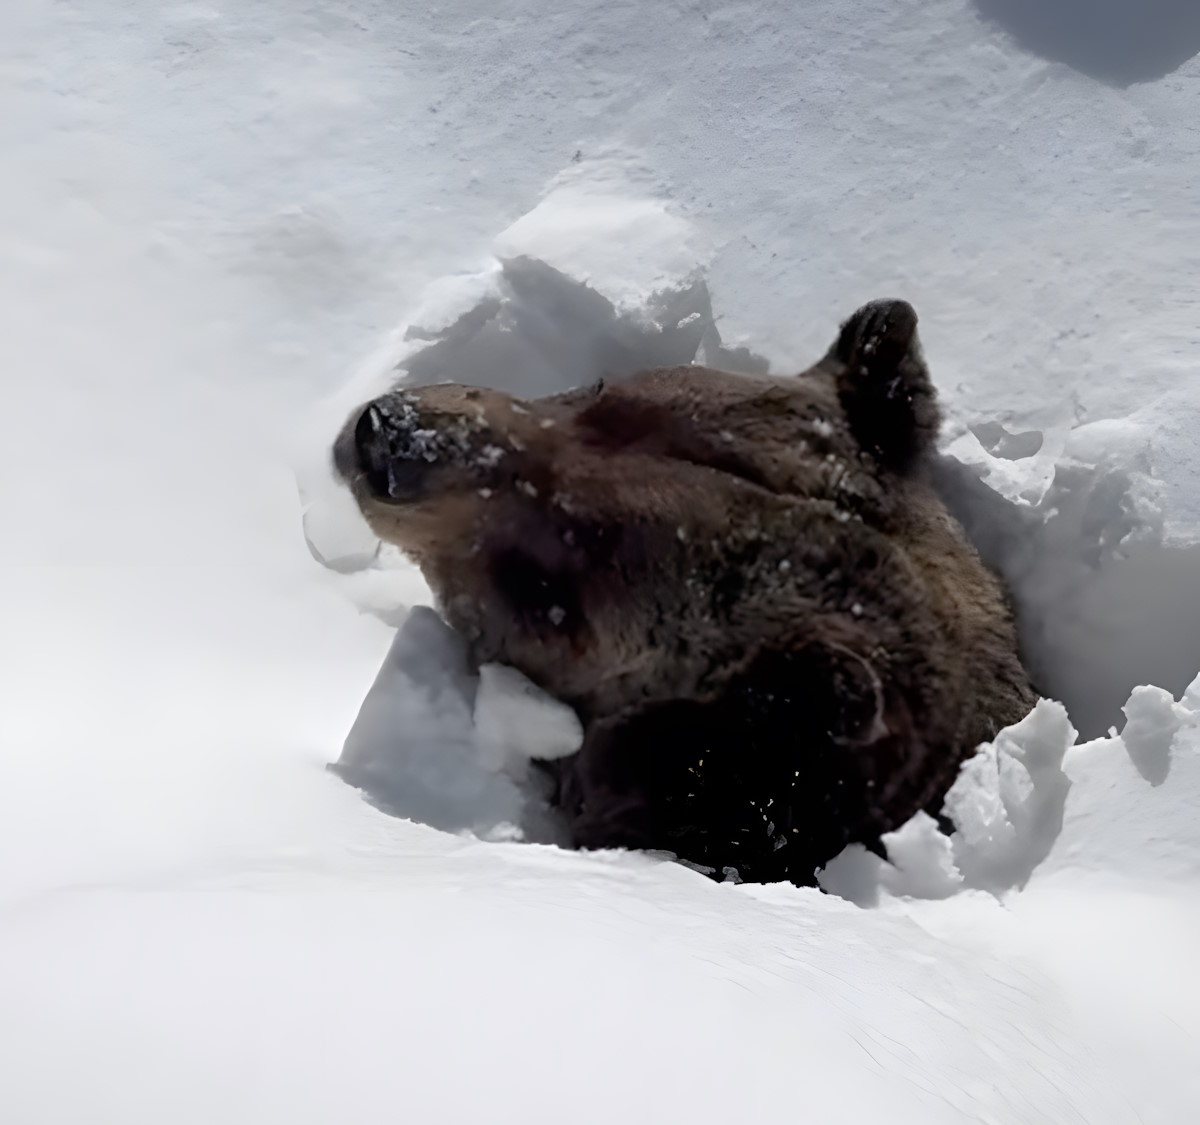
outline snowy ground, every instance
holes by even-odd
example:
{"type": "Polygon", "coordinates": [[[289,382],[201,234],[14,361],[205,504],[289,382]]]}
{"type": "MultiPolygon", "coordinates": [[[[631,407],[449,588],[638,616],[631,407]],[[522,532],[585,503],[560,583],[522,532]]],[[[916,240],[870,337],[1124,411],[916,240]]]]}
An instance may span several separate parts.
{"type": "Polygon", "coordinates": [[[1200,414],[1196,99],[1200,32],[1184,7],[1157,0],[1158,22],[1122,39],[1118,0],[1067,40],[1019,0],[817,0],[807,3],[401,5],[18,0],[0,11],[0,622],[0,1118],[19,1124],[183,1122],[810,1120],[1181,1123],[1200,1117],[1200,980],[1192,939],[1200,923],[1200,687],[1182,697],[1200,666],[1200,414]],[[724,347],[746,344],[780,371],[812,361],[847,311],[881,293],[910,298],[953,421],[948,448],[1015,506],[967,492],[963,511],[1034,612],[1028,643],[1077,727],[1099,737],[1072,747],[1064,713],[1049,703],[980,757],[958,793],[961,829],[948,850],[914,824],[893,843],[894,871],[853,853],[832,866],[829,893],[717,884],[658,857],[582,854],[450,834],[384,813],[323,768],[336,757],[393,637],[380,615],[423,596],[411,571],[326,571],[306,549],[292,468],[298,460],[316,524],[354,564],[367,545],[329,508],[305,452],[328,412],[397,356],[396,325],[438,329],[495,285],[493,255],[523,252],[585,279],[626,310],[702,264],[724,347]]]}

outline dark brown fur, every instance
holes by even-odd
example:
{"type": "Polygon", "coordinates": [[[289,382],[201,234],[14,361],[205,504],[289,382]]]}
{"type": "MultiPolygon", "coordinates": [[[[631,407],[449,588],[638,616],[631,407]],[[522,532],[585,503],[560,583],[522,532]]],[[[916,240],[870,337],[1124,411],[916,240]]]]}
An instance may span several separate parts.
{"type": "Polygon", "coordinates": [[[904,302],[875,302],[851,317],[825,359],[797,377],[746,377],[693,366],[647,371],[626,380],[525,403],[491,390],[444,385],[392,392],[353,417],[335,446],[335,462],[377,534],[404,549],[421,567],[451,625],[468,639],[474,660],[510,663],[578,711],[586,731],[582,751],[556,766],[560,802],[580,846],[658,847],[717,870],[735,866],[746,879],[812,882],[814,871],[850,841],[873,843],[921,809],[936,810],[963,757],[1033,703],[1002,592],[926,480],[925,461],[936,439],[939,412],[915,335],[916,315],[904,302]]]}

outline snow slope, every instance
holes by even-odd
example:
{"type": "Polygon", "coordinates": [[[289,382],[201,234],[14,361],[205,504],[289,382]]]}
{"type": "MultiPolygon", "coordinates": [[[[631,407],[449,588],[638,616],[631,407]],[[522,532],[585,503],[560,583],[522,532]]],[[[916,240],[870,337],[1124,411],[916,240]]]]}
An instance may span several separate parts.
{"type": "Polygon", "coordinates": [[[481,299],[495,253],[526,249],[636,309],[651,289],[702,263],[724,346],[747,343],[779,369],[801,366],[825,347],[833,327],[856,303],[888,291],[911,298],[952,415],[951,450],[1025,508],[966,505],[1050,627],[1032,639],[1060,672],[1076,725],[1102,730],[1143,670],[1178,699],[1200,668],[1194,553],[1200,525],[1196,178],[1200,132],[1191,121],[1200,65],[1176,59],[1191,32],[1165,21],[1163,42],[1138,45],[1155,81],[1123,88],[1054,60],[1054,36],[1030,42],[1016,1],[473,4],[419,10],[370,2],[19,0],[0,11],[0,1116],[21,1125],[66,1122],[846,1120],[1188,1122],[1200,1111],[1200,980],[1190,938],[1200,923],[1200,688],[1176,702],[1141,690],[1124,733],[1071,747],[1062,712],[1049,705],[981,756],[949,857],[911,825],[893,847],[896,871],[851,854],[832,873],[844,898],[791,888],[719,885],[654,856],[580,855],[455,835],[388,815],[323,768],[335,758],[392,640],[380,613],[423,596],[420,581],[400,570],[338,574],[315,565],[302,537],[292,466],[316,406],[363,385],[345,373],[378,348],[362,379],[397,356],[388,331],[405,323],[436,327],[481,299]],[[1041,433],[1037,453],[1012,461],[988,424],[1041,433]],[[1036,534],[1005,520],[1033,511],[1036,534]]]}

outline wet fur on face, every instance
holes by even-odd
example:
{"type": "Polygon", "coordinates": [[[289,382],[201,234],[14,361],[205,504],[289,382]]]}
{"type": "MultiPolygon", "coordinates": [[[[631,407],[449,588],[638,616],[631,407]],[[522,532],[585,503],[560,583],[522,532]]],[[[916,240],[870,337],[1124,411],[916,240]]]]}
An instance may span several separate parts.
{"type": "Polygon", "coordinates": [[[870,844],[923,808],[936,810],[964,755],[1033,704],[1003,593],[932,492],[924,468],[939,428],[936,397],[922,358],[910,305],[889,300],[866,306],[846,322],[826,357],[796,377],[748,377],[695,366],[660,369],[546,399],[518,401],[498,392],[449,384],[391,392],[354,414],[334,447],[334,462],[377,534],[405,550],[421,567],[448,622],[468,640],[474,661],[509,663],[577,710],[586,728],[582,751],[555,766],[557,800],[581,845],[662,848],[717,871],[734,866],[745,879],[812,881],[814,870],[853,840],[870,844]]]}

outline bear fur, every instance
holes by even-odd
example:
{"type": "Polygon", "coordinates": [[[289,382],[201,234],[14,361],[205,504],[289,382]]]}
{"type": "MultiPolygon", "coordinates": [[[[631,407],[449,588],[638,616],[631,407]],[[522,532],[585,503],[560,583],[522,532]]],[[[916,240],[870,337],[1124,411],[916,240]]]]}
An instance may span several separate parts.
{"type": "Polygon", "coordinates": [[[377,535],[403,549],[421,568],[448,623],[466,639],[473,662],[509,664],[577,711],[585,731],[581,750],[547,767],[577,846],[661,849],[719,874],[732,867],[744,880],[813,883],[815,872],[851,841],[873,845],[921,809],[936,814],[961,762],[1000,728],[1020,719],[1036,700],[1018,659],[1016,632],[1004,593],[932,490],[928,470],[940,423],[936,397],[920,351],[913,308],[901,301],[878,301],[851,316],[823,360],[796,377],[745,376],[694,366],[654,370],[546,398],[520,402],[498,391],[452,384],[397,389],[357,410],[334,445],[334,465],[377,535]]]}

